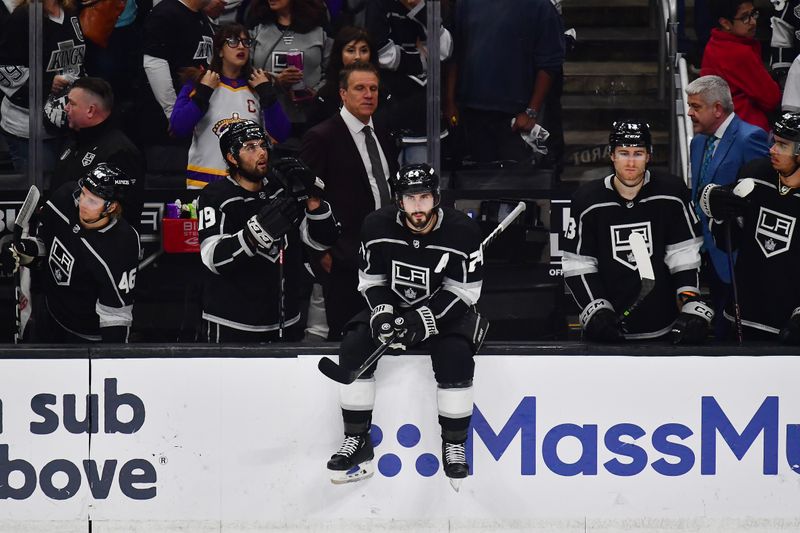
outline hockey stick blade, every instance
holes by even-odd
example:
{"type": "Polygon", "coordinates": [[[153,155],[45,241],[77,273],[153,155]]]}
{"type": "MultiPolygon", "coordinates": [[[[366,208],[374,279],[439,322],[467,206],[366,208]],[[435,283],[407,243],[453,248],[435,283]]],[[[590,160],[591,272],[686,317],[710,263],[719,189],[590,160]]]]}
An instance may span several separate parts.
{"type": "Polygon", "coordinates": [[[358,369],[351,371],[346,369],[329,358],[323,357],[318,364],[318,368],[322,374],[334,381],[342,384],[349,385],[355,381],[386,352],[397,337],[397,332],[385,342],[379,346],[372,352],[358,369]]]}
{"type": "Polygon", "coordinates": [[[629,240],[631,247],[631,251],[635,259],[641,282],[640,290],[635,300],[622,314],[623,319],[630,315],[653,289],[655,285],[655,277],[647,246],[643,236],[639,233],[633,233],[629,236],[629,240]]]}
{"type": "Polygon", "coordinates": [[[518,218],[520,214],[526,210],[526,204],[521,200],[517,205],[498,225],[481,243],[481,248],[488,246],[491,242],[495,240],[500,233],[501,233],[518,218]]]}
{"type": "Polygon", "coordinates": [[[15,220],[15,233],[19,233],[21,235],[28,232],[30,220],[40,200],[40,192],[36,185],[32,185],[29,190],[17,216],[15,220]]]}

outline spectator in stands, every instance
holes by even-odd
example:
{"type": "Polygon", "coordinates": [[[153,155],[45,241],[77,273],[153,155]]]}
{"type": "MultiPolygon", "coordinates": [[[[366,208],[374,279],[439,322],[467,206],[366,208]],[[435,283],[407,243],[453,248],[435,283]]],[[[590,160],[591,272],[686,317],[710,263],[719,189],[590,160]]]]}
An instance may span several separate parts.
{"type": "Polygon", "coordinates": [[[691,143],[692,196],[696,212],[700,218],[704,239],[701,274],[711,289],[711,298],[715,312],[714,329],[718,339],[726,339],[728,322],[724,320],[723,311],[731,293],[731,275],[727,253],[716,246],[708,226],[708,219],[699,207],[699,192],[708,184],[728,185],[735,182],[740,169],[746,162],[768,156],[767,134],[763,129],[744,122],[734,112],[734,106],[728,84],[719,76],[703,76],[690,83],[685,90],[688,98],[689,116],[692,121],[695,135],[691,143]]]}
{"type": "Polygon", "coordinates": [[[212,55],[213,41],[213,30],[203,10],[211,0],[162,0],[150,12],[145,23],[143,50],[143,65],[150,88],[161,112],[149,117],[144,125],[143,140],[152,143],[168,142],[168,123],[177,98],[176,94],[181,85],[179,73],[182,69],[189,67],[207,67],[212,55]]]}
{"type": "Polygon", "coordinates": [[[90,169],[100,164],[108,164],[122,171],[130,182],[126,187],[126,194],[120,201],[123,208],[122,215],[133,228],[139,229],[142,208],[144,183],[144,161],[140,151],[117,125],[112,116],[114,105],[114,96],[110,85],[102,79],[93,77],[85,77],[77,80],[69,93],[66,108],[67,119],[72,135],[59,159],[52,179],[53,189],[68,181],[78,181],[90,169]]]}
{"type": "Polygon", "coordinates": [[[531,131],[538,123],[551,133],[547,145],[550,151],[549,158],[553,164],[560,164],[563,142],[560,101],[565,49],[563,27],[560,15],[550,0],[458,0],[456,8],[456,67],[446,89],[445,112],[452,123],[461,121],[465,130],[469,150],[475,160],[481,162],[504,160],[526,161],[531,159],[532,150],[522,139],[519,133],[531,131]]]}
{"type": "Polygon", "coordinates": [[[292,124],[292,137],[299,139],[307,128],[307,115],[317,91],[323,83],[323,72],[329,57],[331,42],[323,28],[326,21],[326,11],[322,0],[252,0],[247,12],[246,21],[254,40],[253,59],[254,66],[265,70],[275,79],[279,102],[292,124]],[[287,61],[290,52],[299,54],[302,61],[302,71],[287,61]]]}
{"type": "MultiPolygon", "coordinates": [[[[382,78],[392,95],[392,105],[389,111],[389,126],[393,135],[401,144],[401,165],[427,162],[427,67],[429,60],[427,46],[427,9],[423,0],[374,0],[366,6],[366,28],[375,41],[378,52],[378,62],[383,73],[382,78]]],[[[440,51],[438,60],[444,61],[453,54],[453,41],[450,32],[441,25],[438,34],[440,51]]],[[[447,135],[446,125],[441,129],[443,137],[447,135]]]]}
{"type": "MultiPolygon", "coordinates": [[[[339,76],[343,67],[357,62],[368,62],[378,68],[377,56],[374,52],[374,47],[368,34],[364,28],[349,26],[345,26],[338,32],[333,42],[330,58],[326,71],[325,81],[317,93],[312,110],[309,115],[308,123],[311,127],[338,113],[342,106],[342,102],[339,93],[339,76]]],[[[387,92],[383,85],[378,93],[381,103],[385,102],[387,92]]],[[[383,108],[379,104],[378,109],[383,108]]]]}
{"type": "Polygon", "coordinates": [[[358,62],[343,68],[340,77],[340,97],[344,105],[339,113],[310,129],[303,138],[300,156],[326,184],[325,197],[331,204],[335,216],[342,226],[342,235],[328,253],[321,256],[313,267],[316,273],[324,272],[327,276],[323,284],[329,335],[328,340],[339,340],[346,321],[366,307],[365,303],[357,289],[359,234],[365,215],[392,202],[387,179],[398,171],[396,148],[385,128],[372,120],[378,105],[379,75],[373,64],[358,62]]]}
{"type": "MultiPolygon", "coordinates": [[[[41,68],[42,94],[54,103],[57,96],[62,100],[53,109],[52,120],[45,118],[44,123],[47,128],[42,145],[43,151],[43,168],[48,171],[52,169],[65,132],[66,119],[62,109],[69,86],[84,73],[85,46],[73,0],[44,0],[43,5],[43,44],[41,68]]],[[[28,72],[29,64],[28,55],[29,43],[28,24],[29,0],[23,0],[13,11],[0,30],[0,73],[0,89],[5,95],[0,106],[0,127],[8,145],[14,167],[17,172],[25,172],[27,167],[29,129],[28,72]]],[[[45,101],[34,104],[42,107],[45,101]]]]}
{"type": "Polygon", "coordinates": [[[268,109],[276,103],[275,90],[270,76],[261,69],[253,69],[250,63],[250,48],[252,41],[245,27],[238,24],[230,24],[220,27],[213,40],[213,54],[208,69],[184,69],[183,74],[186,80],[179,94],[170,119],[170,131],[178,137],[192,136],[187,168],[187,188],[199,189],[211,182],[224,178],[227,174],[227,166],[218,149],[218,138],[213,126],[223,119],[235,116],[254,121],[264,126],[271,133],[270,125],[266,123],[265,115],[268,109]]]}
{"type": "Polygon", "coordinates": [[[760,42],[755,39],[756,24],[759,13],[750,0],[714,0],[711,4],[712,15],[717,21],[718,27],[714,28],[703,55],[701,75],[717,75],[724,79],[730,87],[736,114],[744,121],[770,131],[769,114],[777,111],[781,98],[779,86],[772,78],[762,62],[760,42]]]}

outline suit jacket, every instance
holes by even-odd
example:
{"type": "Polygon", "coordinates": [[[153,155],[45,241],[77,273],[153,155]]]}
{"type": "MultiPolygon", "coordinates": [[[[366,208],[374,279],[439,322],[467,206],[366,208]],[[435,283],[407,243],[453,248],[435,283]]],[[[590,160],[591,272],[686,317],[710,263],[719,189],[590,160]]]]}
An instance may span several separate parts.
{"type": "MultiPolygon", "coordinates": [[[[333,259],[326,296],[326,303],[331,339],[335,339],[340,327],[364,306],[365,302],[356,289],[358,281],[358,254],[360,229],[365,217],[376,209],[367,173],[354,141],[342,117],[338,113],[307,131],[302,140],[300,157],[325,183],[325,198],[330,204],[334,215],[342,227],[342,234],[330,251],[333,259]],[[334,290],[337,294],[331,295],[329,290],[334,290]]],[[[398,171],[398,152],[386,129],[375,123],[375,135],[386,157],[390,173],[387,179],[398,171]]]]}
{"type": "MultiPolygon", "coordinates": [[[[707,171],[710,177],[709,183],[727,185],[735,182],[740,168],[751,160],[768,156],[767,133],[759,127],[752,125],[735,116],[719,141],[707,171]]],[[[707,217],[698,209],[704,236],[704,244],[718,275],[723,282],[730,283],[731,276],[726,253],[715,246],[713,237],[708,227],[707,217]]],[[[708,136],[700,133],[692,139],[690,147],[690,157],[692,180],[692,198],[697,204],[699,182],[704,150],[708,136]]]]}

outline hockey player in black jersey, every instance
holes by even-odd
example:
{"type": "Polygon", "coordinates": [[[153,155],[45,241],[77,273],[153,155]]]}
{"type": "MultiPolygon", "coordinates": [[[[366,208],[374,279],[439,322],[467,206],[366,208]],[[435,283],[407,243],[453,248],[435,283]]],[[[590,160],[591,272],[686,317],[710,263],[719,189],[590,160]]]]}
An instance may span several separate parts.
{"type": "Polygon", "coordinates": [[[269,168],[270,143],[264,129],[253,121],[234,118],[215,125],[220,138],[220,149],[229,166],[229,175],[224,179],[210,184],[201,191],[198,202],[199,231],[202,263],[206,266],[203,294],[203,317],[209,342],[264,342],[278,340],[300,340],[299,284],[303,269],[302,243],[323,251],[336,241],[340,231],[328,203],[321,199],[325,184],[296,158],[279,159],[269,168]]]}
{"type": "Polygon", "coordinates": [[[44,273],[44,306],[35,307],[35,326],[32,340],[36,342],[126,342],[131,324],[135,282],[140,250],[139,234],[122,218],[121,202],[132,182],[129,178],[111,166],[101,163],[77,182],[68,182],[57,189],[41,209],[35,236],[18,240],[14,246],[22,265],[40,265],[44,273]]]}
{"type": "MultiPolygon", "coordinates": [[[[738,283],[738,298],[745,339],[780,339],[789,344],[800,344],[800,279],[795,273],[800,261],[800,244],[796,225],[800,212],[800,113],[790,112],[782,115],[776,122],[774,129],[774,143],[770,149],[770,157],[751,161],[740,170],[738,179],[752,181],[752,191],[743,198],[734,192],[734,186],[707,185],[700,193],[700,206],[709,218],[712,231],[721,248],[726,249],[726,224],[731,223],[733,250],[738,249],[734,273],[738,283]]],[[[725,312],[725,318],[734,322],[734,310],[731,303],[725,312]]]]}
{"type": "MultiPolygon", "coordinates": [[[[368,215],[361,229],[359,288],[370,308],[355,316],[346,326],[340,350],[340,365],[350,370],[358,368],[378,345],[392,341],[391,347],[404,350],[421,344],[431,355],[437,387],[437,398],[442,436],[442,457],[444,473],[454,483],[469,474],[464,445],[473,408],[472,380],[474,369],[473,357],[483,339],[474,337],[478,331],[485,333],[486,326],[474,309],[480,295],[482,280],[481,234],[477,224],[465,215],[453,209],[438,206],[440,197],[438,176],[427,163],[404,166],[396,175],[393,186],[397,206],[386,206],[368,215]]],[[[376,388],[373,366],[353,383],[341,386],[340,395],[345,437],[340,448],[326,464],[335,484],[371,477],[373,452],[369,433],[376,388]]]]}
{"type": "Polygon", "coordinates": [[[567,230],[563,261],[565,281],[581,310],[580,319],[585,339],[612,342],[624,339],[650,339],[660,337],[672,331],[672,342],[695,343],[705,340],[713,311],[699,299],[698,276],[702,238],[697,217],[689,204],[689,190],[677,177],[665,175],[655,176],[646,168],[653,150],[647,124],[633,121],[620,121],[613,125],[609,142],[614,173],[602,179],[583,185],[574,195],[572,201],[572,219],[567,230]],[[644,238],[655,275],[654,288],[646,295],[640,295],[641,281],[630,243],[631,233],[640,233],[644,238]]]}

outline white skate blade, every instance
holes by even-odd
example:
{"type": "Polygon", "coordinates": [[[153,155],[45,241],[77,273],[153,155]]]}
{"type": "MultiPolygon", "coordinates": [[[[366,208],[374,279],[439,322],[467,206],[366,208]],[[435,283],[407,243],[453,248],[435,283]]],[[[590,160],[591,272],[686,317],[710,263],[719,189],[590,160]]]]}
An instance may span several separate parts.
{"type": "Polygon", "coordinates": [[[455,491],[457,493],[459,492],[461,484],[464,478],[448,478],[451,486],[455,491]]]}
{"type": "Polygon", "coordinates": [[[336,485],[364,480],[370,478],[374,473],[374,467],[371,460],[363,462],[347,471],[328,470],[331,475],[331,482],[336,485]]]}
{"type": "Polygon", "coordinates": [[[755,186],[753,178],[745,178],[740,180],[733,190],[733,193],[740,197],[744,198],[752,192],[755,186]]]}

